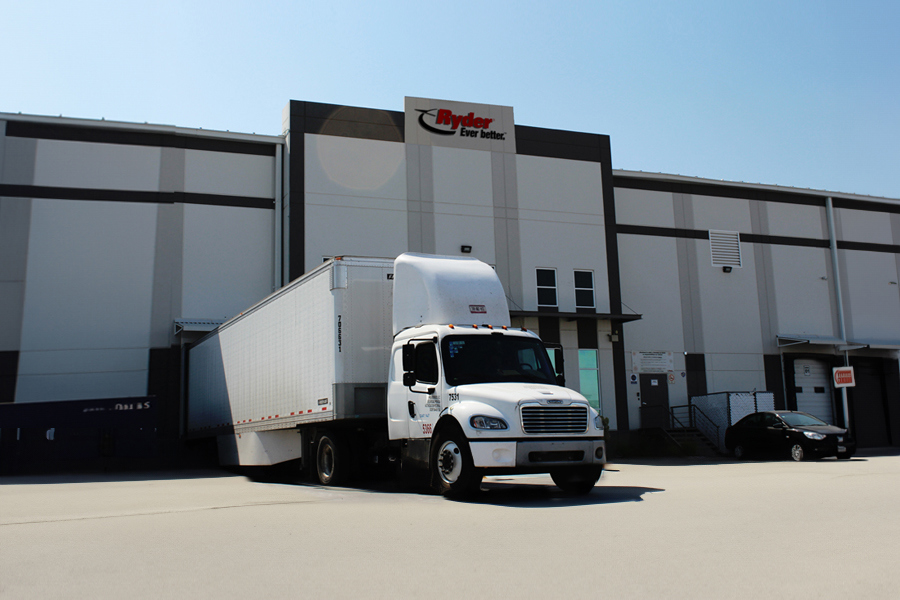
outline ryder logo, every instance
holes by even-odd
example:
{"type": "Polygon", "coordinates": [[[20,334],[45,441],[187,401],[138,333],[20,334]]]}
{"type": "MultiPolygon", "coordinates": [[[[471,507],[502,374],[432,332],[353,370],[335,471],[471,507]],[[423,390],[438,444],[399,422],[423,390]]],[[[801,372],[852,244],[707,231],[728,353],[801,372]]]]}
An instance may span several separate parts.
{"type": "Polygon", "coordinates": [[[421,113],[418,120],[420,126],[425,130],[438,135],[468,137],[499,140],[505,140],[506,133],[499,133],[488,129],[495,119],[489,118],[476,117],[473,111],[465,115],[458,115],[447,109],[431,109],[414,109],[421,113]]]}

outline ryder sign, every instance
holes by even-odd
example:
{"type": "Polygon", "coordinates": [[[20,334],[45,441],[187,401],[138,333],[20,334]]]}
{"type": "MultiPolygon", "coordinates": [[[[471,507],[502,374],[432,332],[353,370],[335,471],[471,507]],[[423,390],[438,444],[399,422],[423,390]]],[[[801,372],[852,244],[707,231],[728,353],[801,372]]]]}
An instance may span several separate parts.
{"type": "Polygon", "coordinates": [[[405,102],[405,127],[406,143],[505,152],[515,152],[515,133],[512,107],[498,106],[406,97],[405,102]]]}

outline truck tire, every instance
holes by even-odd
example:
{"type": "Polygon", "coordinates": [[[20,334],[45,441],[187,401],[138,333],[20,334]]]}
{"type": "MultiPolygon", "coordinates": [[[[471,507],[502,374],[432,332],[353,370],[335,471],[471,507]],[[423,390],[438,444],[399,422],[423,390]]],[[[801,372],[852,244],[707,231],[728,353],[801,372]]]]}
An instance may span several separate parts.
{"type": "Polygon", "coordinates": [[[592,467],[570,468],[553,470],[550,474],[553,481],[561,490],[567,493],[577,495],[583,495],[588,493],[592,490],[602,474],[602,467],[592,467]]]}
{"type": "Polygon", "coordinates": [[[331,432],[324,432],[318,436],[316,446],[316,472],[318,479],[321,484],[330,486],[341,485],[348,480],[351,468],[349,453],[347,446],[340,437],[331,432]]]}
{"type": "Polygon", "coordinates": [[[431,466],[434,486],[438,492],[448,497],[462,497],[470,494],[478,490],[482,479],[482,472],[475,467],[467,440],[461,430],[457,427],[444,427],[436,434],[432,444],[431,466]]]}

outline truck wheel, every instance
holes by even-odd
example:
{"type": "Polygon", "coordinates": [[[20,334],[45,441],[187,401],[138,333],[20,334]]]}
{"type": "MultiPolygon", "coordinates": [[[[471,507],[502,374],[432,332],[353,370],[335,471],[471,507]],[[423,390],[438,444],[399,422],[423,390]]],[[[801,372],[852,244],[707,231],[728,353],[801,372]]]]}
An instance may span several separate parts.
{"type": "Polygon", "coordinates": [[[348,449],[341,439],[330,432],[319,435],[316,446],[316,471],[318,479],[322,485],[342,485],[349,477],[350,465],[348,449]]]}
{"type": "Polygon", "coordinates": [[[439,493],[449,497],[459,497],[472,493],[479,488],[482,477],[481,472],[475,467],[468,444],[462,432],[455,428],[445,428],[436,435],[432,445],[431,465],[434,484],[439,493]]]}
{"type": "Polygon", "coordinates": [[[551,471],[550,475],[554,483],[563,491],[570,494],[583,495],[588,493],[592,490],[602,474],[602,467],[586,467],[580,468],[562,469],[551,471]]]}

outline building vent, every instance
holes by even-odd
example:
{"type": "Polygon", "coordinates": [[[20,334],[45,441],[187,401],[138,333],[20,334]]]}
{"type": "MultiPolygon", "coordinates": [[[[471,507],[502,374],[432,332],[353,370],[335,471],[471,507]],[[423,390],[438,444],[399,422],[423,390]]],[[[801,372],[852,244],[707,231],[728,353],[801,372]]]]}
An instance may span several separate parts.
{"type": "Polygon", "coordinates": [[[709,233],[712,266],[733,267],[740,268],[742,265],[739,232],[717,231],[710,230],[709,233]]]}

